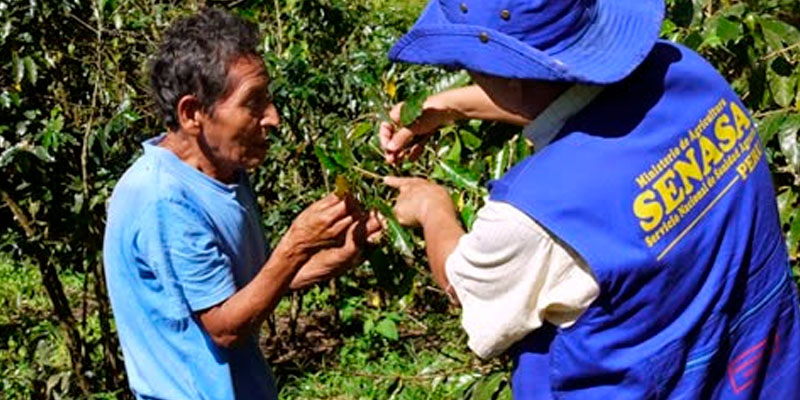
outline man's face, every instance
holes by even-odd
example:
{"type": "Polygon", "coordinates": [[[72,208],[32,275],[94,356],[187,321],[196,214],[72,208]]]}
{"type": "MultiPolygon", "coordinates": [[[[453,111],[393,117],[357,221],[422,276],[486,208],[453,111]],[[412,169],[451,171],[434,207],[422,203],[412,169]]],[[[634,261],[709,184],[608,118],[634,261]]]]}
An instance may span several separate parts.
{"type": "Polygon", "coordinates": [[[268,90],[269,78],[263,62],[255,56],[243,56],[233,62],[229,68],[225,92],[215,104],[208,115],[204,115],[200,143],[210,160],[219,168],[224,170],[251,169],[262,163],[265,158],[270,130],[278,126],[280,120],[268,90]]]}

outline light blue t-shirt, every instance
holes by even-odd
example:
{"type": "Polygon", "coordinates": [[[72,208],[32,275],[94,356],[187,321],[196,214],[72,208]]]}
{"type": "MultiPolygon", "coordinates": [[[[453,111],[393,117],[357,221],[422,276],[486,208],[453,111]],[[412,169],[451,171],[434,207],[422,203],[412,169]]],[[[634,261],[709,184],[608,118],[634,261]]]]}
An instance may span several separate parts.
{"type": "Polygon", "coordinates": [[[277,399],[274,379],[259,350],[256,335],[232,350],[217,347],[199,324],[193,313],[221,303],[250,281],[266,262],[267,251],[254,198],[245,174],[241,173],[237,184],[226,185],[189,166],[170,151],[157,145],[161,137],[144,142],[144,154],[126,172],[116,186],[110,201],[103,249],[107,283],[131,388],[138,398],[178,399],[277,399]]]}

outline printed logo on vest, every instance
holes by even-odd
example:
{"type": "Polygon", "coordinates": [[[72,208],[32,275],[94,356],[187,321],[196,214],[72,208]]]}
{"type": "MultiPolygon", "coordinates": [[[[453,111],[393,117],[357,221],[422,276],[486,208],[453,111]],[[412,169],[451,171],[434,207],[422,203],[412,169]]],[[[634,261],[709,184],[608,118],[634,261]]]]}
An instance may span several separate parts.
{"type": "MultiPolygon", "coordinates": [[[[739,394],[754,383],[760,369],[765,365],[761,362],[770,343],[769,344],[766,338],[753,346],[745,350],[734,358],[728,365],[728,376],[730,384],[734,394],[739,394]]],[[[771,354],[775,353],[778,349],[779,345],[779,335],[775,334],[771,354]]]]}
{"type": "Polygon", "coordinates": [[[635,183],[640,191],[633,200],[632,211],[645,235],[644,241],[648,248],[663,244],[657,260],[660,260],[699,222],[736,183],[745,181],[755,169],[762,158],[763,150],[759,143],[755,125],[739,103],[722,98],[706,112],[693,128],[676,140],[666,154],[635,178],[635,183]]]}

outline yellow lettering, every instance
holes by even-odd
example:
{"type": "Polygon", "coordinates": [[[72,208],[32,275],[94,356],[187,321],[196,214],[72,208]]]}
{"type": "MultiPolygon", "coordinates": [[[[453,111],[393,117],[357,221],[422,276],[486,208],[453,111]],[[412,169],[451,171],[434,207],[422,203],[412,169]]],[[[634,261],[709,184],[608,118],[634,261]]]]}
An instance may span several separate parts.
{"type": "Polygon", "coordinates": [[[674,168],[678,173],[681,179],[687,195],[691,194],[694,188],[689,180],[690,177],[699,182],[703,181],[703,175],[695,156],[695,148],[689,148],[685,154],[689,162],[681,160],[675,161],[674,168]]]}
{"type": "Polygon", "coordinates": [[[734,117],[736,128],[738,132],[738,138],[741,138],[745,133],[745,129],[749,129],[751,126],[751,121],[744,112],[734,101],[730,103],[732,113],[734,117]]]}
{"type": "Polygon", "coordinates": [[[639,194],[634,201],[633,208],[634,214],[641,220],[640,224],[643,230],[647,232],[652,230],[660,224],[663,216],[663,212],[661,204],[657,201],[655,201],[656,197],[655,193],[651,190],[646,190],[639,194]]]}
{"type": "Polygon", "coordinates": [[[736,129],[730,124],[730,119],[727,114],[721,114],[717,119],[715,123],[714,133],[719,142],[719,146],[722,151],[726,153],[733,148],[734,148],[737,135],[736,129]]]}
{"type": "Polygon", "coordinates": [[[653,188],[659,193],[664,203],[666,209],[666,213],[669,214],[684,200],[685,194],[683,189],[676,186],[674,182],[675,174],[674,170],[668,170],[661,175],[653,184],[653,188]]]}
{"type": "Polygon", "coordinates": [[[700,147],[703,163],[703,175],[708,175],[711,169],[712,162],[715,164],[719,163],[722,159],[723,155],[714,143],[709,139],[701,134],[698,141],[700,147]]]}

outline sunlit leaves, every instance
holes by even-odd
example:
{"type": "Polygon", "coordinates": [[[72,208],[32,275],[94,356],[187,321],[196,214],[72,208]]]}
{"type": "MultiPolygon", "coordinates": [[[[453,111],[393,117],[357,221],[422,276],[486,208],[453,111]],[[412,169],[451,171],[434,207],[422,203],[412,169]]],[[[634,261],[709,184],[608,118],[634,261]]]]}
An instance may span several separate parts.
{"type": "Polygon", "coordinates": [[[794,114],[786,118],[781,124],[777,133],[780,149],[795,177],[795,184],[800,186],[800,142],[798,142],[798,131],[800,131],[800,115],[794,114]]]}
{"type": "Polygon", "coordinates": [[[375,330],[377,333],[390,340],[399,340],[399,335],[396,323],[392,319],[388,318],[384,318],[375,325],[375,330]]]}
{"type": "Polygon", "coordinates": [[[386,227],[386,235],[395,250],[409,260],[413,258],[413,253],[414,245],[408,231],[398,222],[390,208],[384,204],[380,204],[379,207],[385,219],[386,227]]]}
{"type": "MultiPolygon", "coordinates": [[[[474,385],[470,399],[475,400],[491,400],[499,396],[503,389],[508,387],[506,383],[507,378],[505,373],[499,371],[480,379],[474,385]]],[[[505,393],[506,397],[509,393],[505,393]]]]}
{"type": "Polygon", "coordinates": [[[424,101],[428,98],[428,93],[425,89],[414,94],[406,100],[401,108],[400,117],[400,121],[403,126],[409,126],[422,114],[424,101]]]}

